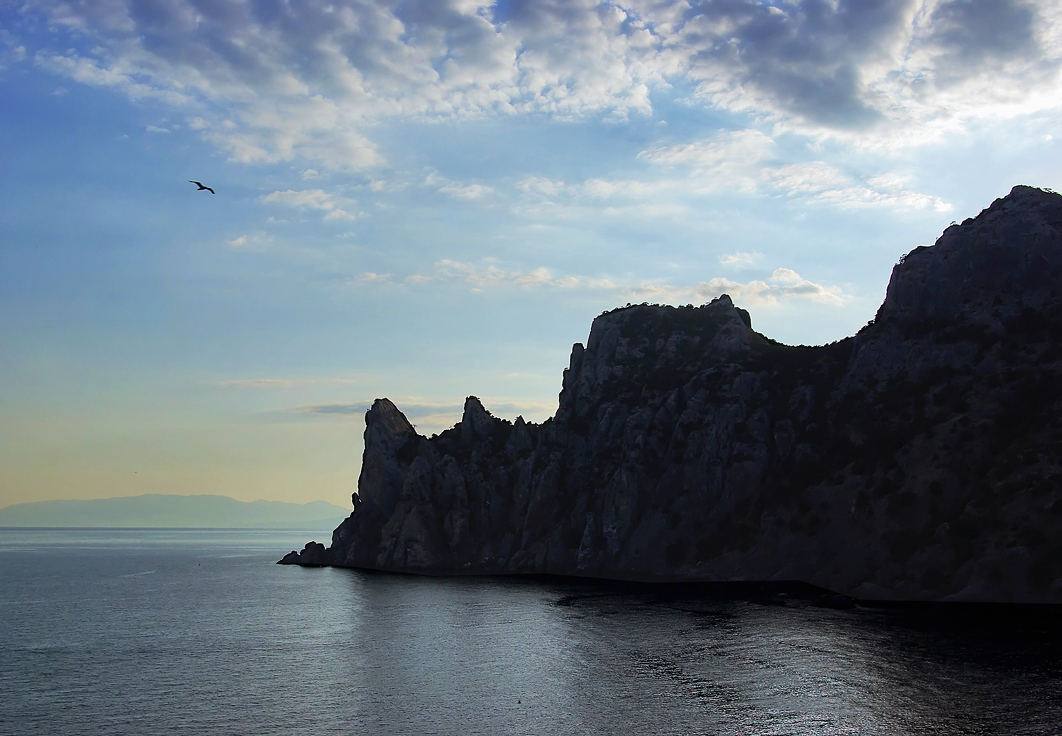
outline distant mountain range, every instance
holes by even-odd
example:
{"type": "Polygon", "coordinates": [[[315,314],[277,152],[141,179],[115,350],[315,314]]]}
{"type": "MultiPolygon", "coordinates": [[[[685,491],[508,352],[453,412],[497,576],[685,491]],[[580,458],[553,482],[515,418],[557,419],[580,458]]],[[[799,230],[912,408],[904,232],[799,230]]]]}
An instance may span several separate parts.
{"type": "Polygon", "coordinates": [[[58,500],[17,504],[0,509],[0,527],[114,527],[199,528],[332,528],[348,515],[350,510],[322,501],[315,501],[303,504],[259,500],[246,502],[219,495],[172,495],[151,494],[138,496],[85,500],[58,500]]]}

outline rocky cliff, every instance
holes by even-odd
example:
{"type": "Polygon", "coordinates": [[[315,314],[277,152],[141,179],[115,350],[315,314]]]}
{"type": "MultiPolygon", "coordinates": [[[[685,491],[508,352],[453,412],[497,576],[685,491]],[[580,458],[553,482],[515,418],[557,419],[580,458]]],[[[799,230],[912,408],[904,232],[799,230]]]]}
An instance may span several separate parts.
{"type": "Polygon", "coordinates": [[[470,396],[457,426],[429,439],[419,435],[391,401],[378,399],[366,415],[365,455],[353,512],[335,531],[329,548],[314,542],[284,558],[284,563],[347,566],[432,574],[549,573],[645,580],[800,580],[859,598],[1062,602],[1062,195],[1019,186],[976,217],[948,228],[934,246],[917,248],[897,263],[877,318],[853,337],[822,347],[783,346],[753,331],[749,315],[724,295],[701,307],[631,306],[597,317],[586,345],[574,345],[556,416],[540,425],[495,418],[470,396]]]}

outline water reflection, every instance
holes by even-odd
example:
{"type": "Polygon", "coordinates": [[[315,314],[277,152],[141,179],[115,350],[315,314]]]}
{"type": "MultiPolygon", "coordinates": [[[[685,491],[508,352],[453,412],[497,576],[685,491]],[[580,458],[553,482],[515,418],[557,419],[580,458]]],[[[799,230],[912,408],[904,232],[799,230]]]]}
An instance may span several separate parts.
{"type": "Polygon", "coordinates": [[[620,585],[549,579],[433,579],[333,569],[305,569],[272,565],[289,540],[265,550],[260,534],[64,532],[52,545],[25,533],[0,534],[0,733],[37,734],[350,734],[504,734],[1032,734],[1057,733],[1062,714],[1062,610],[981,607],[822,608],[813,594],[620,585]]]}
{"type": "Polygon", "coordinates": [[[786,606],[765,606],[747,601],[619,595],[612,599],[589,597],[573,606],[584,614],[571,620],[570,638],[587,648],[589,661],[612,660],[616,641],[625,641],[626,679],[617,689],[639,705],[630,716],[645,731],[720,733],[1054,733],[1062,710],[1058,686],[1062,671],[1058,610],[997,610],[990,615],[971,607],[936,607],[836,610],[823,609],[798,600],[786,606]],[[656,712],[661,701],[668,700],[668,717],[662,722],[656,712]]]}
{"type": "MultiPolygon", "coordinates": [[[[783,606],[726,597],[659,593],[646,588],[622,589],[566,582],[493,579],[425,579],[351,572],[348,589],[360,602],[359,615],[349,618],[358,640],[371,644],[350,660],[351,671],[362,674],[362,696],[370,698],[357,721],[372,731],[466,733],[689,733],[826,734],[1050,732],[1062,712],[1057,686],[1060,674],[1058,634],[1037,644],[1014,633],[1022,618],[979,620],[977,615],[934,621],[932,612],[865,608],[832,611],[795,598],[783,606]],[[1012,666],[1016,658],[1028,661],[1018,671],[1012,666]]],[[[1058,619],[1058,612],[1046,612],[1038,620],[1058,619]]]]}
{"type": "Polygon", "coordinates": [[[574,666],[566,650],[562,623],[551,609],[547,590],[507,580],[437,579],[351,573],[350,590],[360,600],[360,615],[350,617],[355,642],[361,642],[350,662],[349,677],[359,679],[359,725],[376,733],[472,733],[541,732],[534,724],[569,719],[564,704],[568,693],[562,676],[574,666]]]}

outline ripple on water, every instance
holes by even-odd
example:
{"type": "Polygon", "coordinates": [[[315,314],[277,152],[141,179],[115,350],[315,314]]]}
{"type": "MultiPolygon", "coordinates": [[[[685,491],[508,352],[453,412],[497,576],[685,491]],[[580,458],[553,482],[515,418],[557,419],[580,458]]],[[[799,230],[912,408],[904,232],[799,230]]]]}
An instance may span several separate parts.
{"type": "Polygon", "coordinates": [[[590,583],[567,580],[427,578],[276,566],[277,553],[300,545],[299,533],[266,540],[261,533],[212,535],[170,531],[154,536],[141,530],[123,546],[121,535],[87,535],[24,553],[28,538],[0,531],[0,577],[5,617],[0,632],[0,732],[16,734],[304,734],[395,733],[487,734],[1047,734],[1062,724],[1062,615],[1053,609],[940,606],[821,608],[797,594],[590,583]]]}

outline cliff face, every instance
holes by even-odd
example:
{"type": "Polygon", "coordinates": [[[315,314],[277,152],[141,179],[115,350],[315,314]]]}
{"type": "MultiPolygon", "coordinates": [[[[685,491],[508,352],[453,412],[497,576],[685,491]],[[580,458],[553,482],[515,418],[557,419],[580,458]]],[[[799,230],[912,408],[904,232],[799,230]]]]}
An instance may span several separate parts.
{"type": "Polygon", "coordinates": [[[916,249],[897,265],[876,320],[851,338],[823,347],[784,347],[751,330],[751,318],[725,295],[701,307],[633,306],[596,318],[586,345],[575,344],[555,417],[540,425],[496,419],[470,396],[460,424],[430,439],[420,436],[390,400],[378,399],[366,416],[365,453],[354,513],[335,530],[330,548],[314,544],[282,561],[428,573],[556,573],[633,579],[800,580],[861,598],[1062,602],[1062,196],[1018,186],[976,218],[949,228],[933,247],[916,249]]]}

